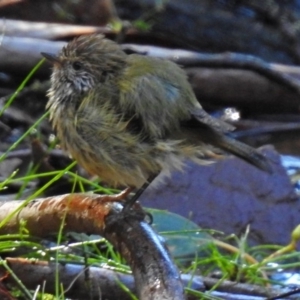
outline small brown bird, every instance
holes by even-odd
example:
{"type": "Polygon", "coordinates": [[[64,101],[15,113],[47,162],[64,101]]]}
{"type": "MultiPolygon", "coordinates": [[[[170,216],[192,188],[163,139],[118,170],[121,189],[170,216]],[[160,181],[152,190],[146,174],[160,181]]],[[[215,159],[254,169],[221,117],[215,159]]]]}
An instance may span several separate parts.
{"type": "Polygon", "coordinates": [[[235,155],[263,170],[270,171],[269,163],[265,157],[252,148],[227,136],[226,133],[232,130],[232,126],[207,114],[198,102],[183,70],[171,61],[134,54],[128,56],[118,44],[98,34],[78,37],[65,46],[58,55],[42,53],[53,65],[52,84],[49,94],[48,107],[50,111],[50,118],[60,140],[62,148],[68,151],[87,171],[98,176],[111,185],[139,188],[148,183],[162,171],[168,174],[174,170],[183,168],[185,160],[190,159],[200,164],[207,164],[216,153],[220,153],[220,149],[235,155]]]}

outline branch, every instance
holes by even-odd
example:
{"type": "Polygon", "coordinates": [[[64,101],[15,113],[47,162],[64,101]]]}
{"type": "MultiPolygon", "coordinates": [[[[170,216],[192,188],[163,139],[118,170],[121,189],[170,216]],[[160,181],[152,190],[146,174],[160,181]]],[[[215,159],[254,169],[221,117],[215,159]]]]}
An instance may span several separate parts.
{"type": "Polygon", "coordinates": [[[127,260],[131,268],[135,278],[137,294],[140,300],[157,299],[183,299],[183,288],[177,268],[173,264],[165,247],[149,225],[140,218],[133,216],[125,216],[120,213],[122,206],[114,201],[119,201],[125,196],[121,193],[113,196],[104,196],[92,194],[66,194],[61,196],[38,199],[28,203],[24,201],[13,201],[0,204],[0,219],[1,223],[0,234],[18,233],[21,220],[25,221],[27,228],[32,235],[43,237],[49,235],[52,231],[57,233],[65,216],[64,231],[69,231],[82,232],[101,235],[105,237],[119,250],[121,255],[127,260]]]}
{"type": "MultiPolygon", "coordinates": [[[[21,258],[6,258],[6,261],[11,269],[27,288],[34,289],[39,285],[44,286],[44,291],[51,294],[55,294],[55,273],[58,267],[59,280],[65,288],[65,297],[80,299],[86,299],[86,295],[91,293],[93,299],[99,299],[99,292],[100,290],[102,299],[131,299],[125,291],[121,287],[120,283],[126,286],[132,293],[136,293],[133,276],[130,274],[125,274],[103,267],[90,267],[87,269],[83,266],[71,264],[57,265],[53,262],[39,261],[32,261],[21,258]],[[88,291],[88,287],[92,287],[92,291],[88,291]],[[86,276],[87,272],[88,278],[86,276]]],[[[272,297],[277,297],[282,290],[276,289],[268,289],[258,286],[245,283],[240,283],[229,281],[220,281],[220,279],[187,274],[182,274],[181,276],[184,286],[199,292],[203,292],[208,291],[217,286],[216,291],[221,298],[222,293],[230,294],[232,298],[236,294],[247,296],[272,297]]],[[[16,286],[16,281],[9,275],[4,281],[4,283],[16,286]]],[[[188,294],[188,299],[195,299],[195,298],[188,294]]],[[[211,294],[213,297],[214,293],[212,290],[211,294]]]]}

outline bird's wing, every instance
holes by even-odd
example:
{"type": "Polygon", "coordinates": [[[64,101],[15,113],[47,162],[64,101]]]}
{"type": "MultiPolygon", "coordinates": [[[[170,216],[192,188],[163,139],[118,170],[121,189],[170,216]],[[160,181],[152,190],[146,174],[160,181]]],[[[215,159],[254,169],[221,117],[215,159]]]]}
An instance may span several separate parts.
{"type": "Polygon", "coordinates": [[[161,138],[170,132],[179,128],[181,120],[188,119],[190,118],[188,107],[181,98],[181,94],[180,87],[176,87],[169,81],[158,77],[152,74],[147,74],[147,75],[131,78],[130,82],[126,83],[126,86],[121,89],[119,100],[120,110],[126,117],[128,119],[143,127],[144,133],[150,137],[157,138],[161,138]]]}
{"type": "Polygon", "coordinates": [[[130,55],[128,58],[128,66],[125,70],[118,84],[120,89],[119,100],[120,110],[124,113],[136,123],[142,125],[144,133],[150,137],[157,138],[162,138],[180,129],[183,124],[192,125],[188,122],[192,121],[193,126],[206,125],[219,132],[226,132],[232,130],[232,126],[207,114],[202,108],[197,100],[184,72],[179,66],[169,61],[145,57],[137,55],[130,55]]]}

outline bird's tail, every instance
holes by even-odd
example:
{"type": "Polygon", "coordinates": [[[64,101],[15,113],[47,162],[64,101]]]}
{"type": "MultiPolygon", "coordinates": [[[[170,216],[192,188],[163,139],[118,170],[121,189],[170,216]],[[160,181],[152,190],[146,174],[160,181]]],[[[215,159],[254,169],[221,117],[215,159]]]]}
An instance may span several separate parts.
{"type": "Polygon", "coordinates": [[[216,137],[214,138],[215,142],[214,145],[220,148],[225,151],[235,155],[255,166],[260,169],[269,173],[273,173],[272,172],[271,166],[269,161],[263,154],[259,153],[256,149],[249,146],[243,143],[233,139],[227,136],[216,133],[216,137]]]}

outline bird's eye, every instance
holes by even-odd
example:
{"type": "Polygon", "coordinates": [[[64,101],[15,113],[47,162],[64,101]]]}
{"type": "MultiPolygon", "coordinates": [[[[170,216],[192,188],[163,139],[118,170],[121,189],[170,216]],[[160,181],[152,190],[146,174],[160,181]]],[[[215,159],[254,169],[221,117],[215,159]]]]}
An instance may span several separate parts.
{"type": "Polygon", "coordinates": [[[76,61],[74,62],[73,62],[72,66],[75,71],[76,69],[76,71],[81,69],[82,68],[82,64],[80,62],[76,61]]]}

